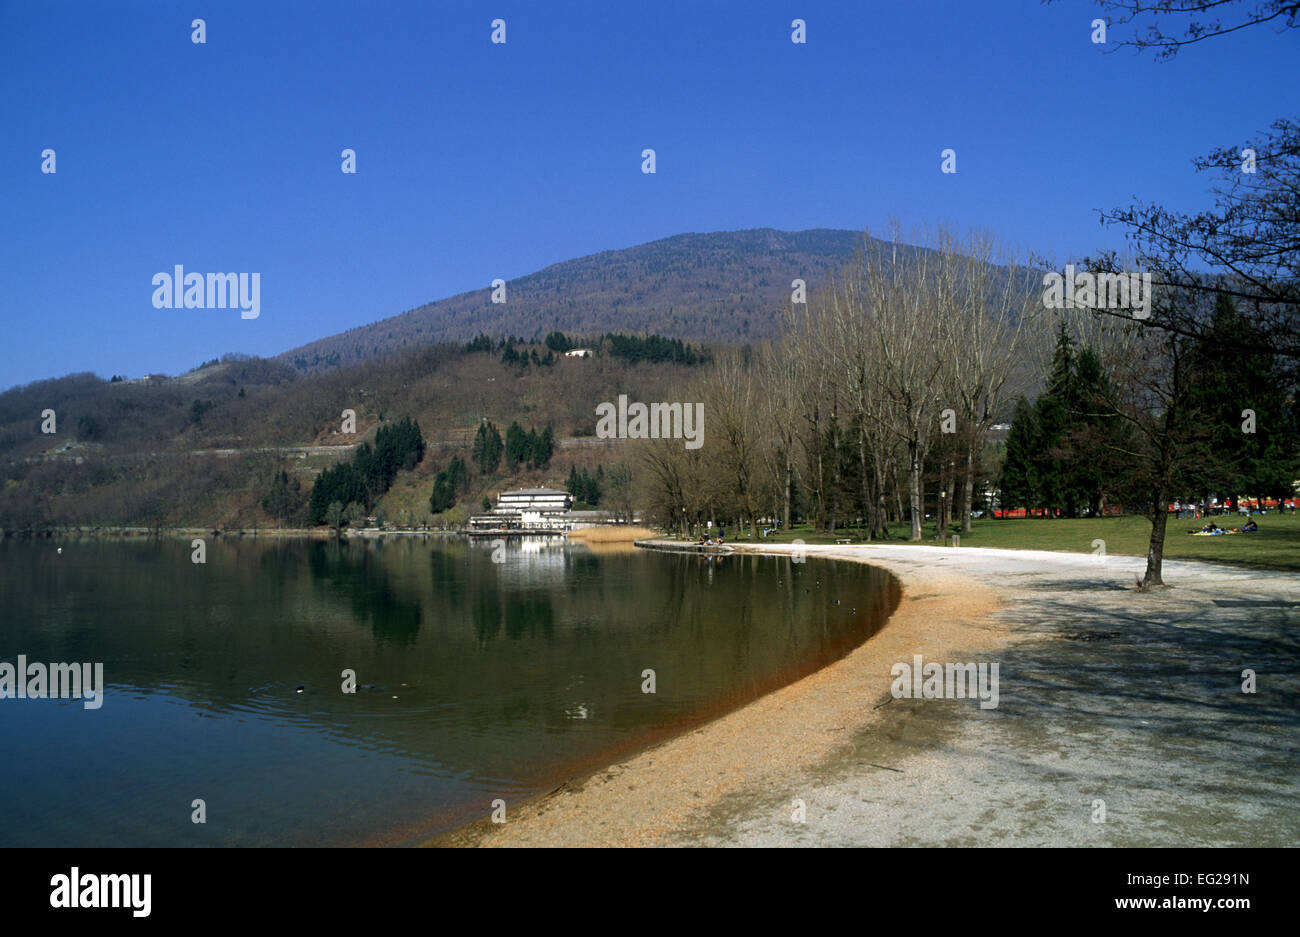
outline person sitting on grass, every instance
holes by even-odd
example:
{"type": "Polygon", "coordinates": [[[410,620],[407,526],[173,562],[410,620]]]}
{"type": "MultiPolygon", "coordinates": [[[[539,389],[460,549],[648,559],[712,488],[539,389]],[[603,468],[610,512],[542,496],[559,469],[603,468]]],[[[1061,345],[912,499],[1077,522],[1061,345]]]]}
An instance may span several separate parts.
{"type": "Polygon", "coordinates": [[[1258,531],[1259,528],[1257,523],[1253,519],[1241,526],[1241,532],[1253,532],[1258,531]]]}

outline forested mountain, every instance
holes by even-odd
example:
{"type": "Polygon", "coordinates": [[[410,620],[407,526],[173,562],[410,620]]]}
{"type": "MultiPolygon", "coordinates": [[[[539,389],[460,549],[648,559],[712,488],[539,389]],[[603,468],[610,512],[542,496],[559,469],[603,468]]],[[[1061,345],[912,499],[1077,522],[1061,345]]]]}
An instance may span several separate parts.
{"type": "MultiPolygon", "coordinates": [[[[595,440],[595,404],[626,394],[637,400],[678,400],[696,371],[711,366],[716,351],[777,337],[790,302],[792,280],[803,279],[809,292],[843,268],[864,239],[856,232],[823,229],[794,233],[762,230],[685,235],[561,263],[508,283],[506,303],[492,303],[490,288],[449,298],[264,360],[236,354],[205,362],[186,375],[111,379],[82,373],[12,388],[0,395],[0,528],[69,524],[249,524],[291,514],[285,507],[329,465],[354,458],[354,450],[391,423],[408,417],[419,424],[430,451],[410,473],[426,501],[439,472],[447,472],[453,457],[467,458],[475,431],[485,420],[554,434],[558,444],[555,464],[531,465],[531,483],[559,484],[573,466],[597,470],[608,441],[595,440]],[[590,357],[567,357],[574,346],[591,350],[590,357]],[[356,430],[342,428],[351,413],[356,430]]],[[[870,240],[865,253],[875,257],[886,245],[870,240]]],[[[927,250],[899,244],[903,255],[927,250]]]]}
{"type": "MultiPolygon", "coordinates": [[[[320,471],[339,461],[354,461],[366,442],[383,449],[385,428],[416,420],[429,450],[409,474],[426,502],[435,477],[457,453],[468,459],[475,430],[485,420],[553,433],[563,453],[548,475],[539,467],[520,476],[531,483],[560,485],[571,464],[595,466],[611,444],[595,439],[595,405],[625,392],[644,400],[672,399],[699,364],[677,363],[675,356],[700,362],[703,352],[665,339],[611,341],[610,336],[551,336],[595,349],[589,358],[568,358],[543,344],[482,340],[464,345],[422,345],[352,365],[303,374],[283,363],[230,354],[182,376],[116,380],[81,373],[0,392],[0,529],[55,524],[145,524],[252,525],[279,516],[278,509],[258,510],[286,467],[283,485],[298,481],[305,492],[320,471]],[[355,432],[348,432],[346,410],[354,415],[355,432]]],[[[404,457],[380,467],[410,469],[404,457]]]]}
{"type": "Polygon", "coordinates": [[[609,250],[557,264],[506,283],[506,303],[493,303],[490,286],[436,301],[403,313],[283,352],[278,358],[303,371],[348,364],[415,345],[447,341],[466,341],[481,333],[539,339],[554,328],[567,333],[646,332],[697,342],[737,344],[776,336],[779,310],[789,304],[792,279],[803,278],[810,289],[844,264],[864,238],[858,231],[820,229],[795,232],[757,229],[741,231],[680,235],[621,250],[609,250]]]}

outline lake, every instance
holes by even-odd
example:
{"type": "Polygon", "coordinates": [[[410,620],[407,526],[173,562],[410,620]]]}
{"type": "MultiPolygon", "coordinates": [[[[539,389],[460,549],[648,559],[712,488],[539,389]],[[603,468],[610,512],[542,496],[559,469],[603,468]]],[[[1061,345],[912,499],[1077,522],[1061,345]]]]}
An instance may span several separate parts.
{"type": "Polygon", "coordinates": [[[209,537],[205,564],[193,563],[188,539],[0,540],[0,662],[103,662],[103,707],[87,710],[80,699],[0,699],[0,846],[211,846],[409,844],[490,814],[495,799],[513,804],[739,706],[849,653],[883,624],[899,600],[895,581],[881,570],[859,564],[734,554],[720,557],[623,549],[600,551],[554,539],[497,541],[392,536],[342,541],[209,537]],[[342,692],[344,669],[355,671],[356,693],[342,692]],[[207,822],[192,823],[195,799],[202,799],[207,822]]]}

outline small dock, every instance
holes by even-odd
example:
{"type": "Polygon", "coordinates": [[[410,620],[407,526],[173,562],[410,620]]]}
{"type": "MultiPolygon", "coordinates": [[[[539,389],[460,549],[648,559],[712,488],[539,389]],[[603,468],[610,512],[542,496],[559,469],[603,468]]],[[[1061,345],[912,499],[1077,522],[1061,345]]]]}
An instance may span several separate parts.
{"type": "Polygon", "coordinates": [[[661,540],[638,540],[633,542],[634,546],[645,549],[650,549],[688,553],[718,555],[725,555],[734,552],[733,547],[729,544],[720,545],[665,541],[661,540]]]}

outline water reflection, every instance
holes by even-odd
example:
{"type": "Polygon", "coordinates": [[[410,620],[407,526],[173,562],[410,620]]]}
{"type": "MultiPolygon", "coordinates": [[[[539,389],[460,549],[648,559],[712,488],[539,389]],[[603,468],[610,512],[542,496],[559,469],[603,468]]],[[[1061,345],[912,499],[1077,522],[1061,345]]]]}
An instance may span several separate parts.
{"type": "MultiPolygon", "coordinates": [[[[403,645],[413,644],[420,629],[422,613],[418,600],[402,596],[392,585],[384,566],[382,542],[369,549],[367,544],[336,541],[310,543],[307,556],[311,577],[320,585],[325,585],[349,600],[354,620],[358,623],[368,623],[377,639],[403,645]]],[[[281,568],[293,569],[293,564],[282,563],[281,568]]]]}
{"type": "Polygon", "coordinates": [[[594,552],[550,538],[477,542],[459,540],[301,541],[223,538],[209,542],[207,565],[192,564],[187,541],[65,541],[62,556],[44,542],[0,541],[0,588],[10,612],[0,623],[0,658],[105,662],[105,707],[93,714],[59,701],[0,702],[0,746],[6,753],[0,800],[25,826],[0,817],[0,844],[100,845],[297,844],[347,841],[418,820],[445,827],[497,796],[513,798],[564,779],[579,764],[589,765],[745,702],[850,651],[891,611],[898,592],[884,573],[860,566],[770,557],[594,552]],[[170,807],[200,794],[224,806],[203,830],[176,823],[170,807]],[[342,670],[355,671],[359,693],[341,693],[342,670]],[[640,691],[645,669],[656,670],[657,693],[640,691]]]}

